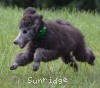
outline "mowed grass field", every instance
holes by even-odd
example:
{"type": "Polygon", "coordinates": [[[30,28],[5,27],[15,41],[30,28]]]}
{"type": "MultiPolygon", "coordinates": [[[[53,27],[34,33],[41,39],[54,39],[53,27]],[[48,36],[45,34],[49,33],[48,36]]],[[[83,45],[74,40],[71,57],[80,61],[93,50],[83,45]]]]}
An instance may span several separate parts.
{"type": "Polygon", "coordinates": [[[100,15],[96,13],[97,14],[94,14],[86,12],[76,12],[74,9],[72,13],[69,13],[67,9],[58,10],[54,11],[48,10],[47,9],[40,11],[39,9],[38,12],[42,14],[45,20],[48,19],[53,20],[59,18],[65,19],[66,20],[73,24],[76,27],[83,33],[87,46],[95,53],[96,59],[95,63],[97,63],[93,66],[91,66],[86,63],[80,63],[78,62],[79,67],[79,71],[76,73],[74,72],[72,68],[68,65],[63,64],[63,63],[59,57],[59,60],[58,60],[46,63],[41,63],[40,69],[36,72],[33,72],[32,69],[33,63],[30,64],[24,67],[20,67],[16,70],[12,71],[8,68],[13,64],[14,58],[16,55],[17,54],[24,51],[26,49],[21,49],[13,44],[13,41],[16,37],[18,33],[18,26],[19,22],[23,15],[23,11],[22,9],[14,8],[16,9],[9,8],[5,8],[1,6],[0,7],[0,88],[99,88],[100,86],[100,15]],[[43,78],[47,80],[43,81],[45,82],[41,81],[43,78]],[[41,80],[38,82],[37,82],[38,78],[39,79],[41,80]],[[68,79],[67,80],[65,83],[64,79],[68,79]]]}

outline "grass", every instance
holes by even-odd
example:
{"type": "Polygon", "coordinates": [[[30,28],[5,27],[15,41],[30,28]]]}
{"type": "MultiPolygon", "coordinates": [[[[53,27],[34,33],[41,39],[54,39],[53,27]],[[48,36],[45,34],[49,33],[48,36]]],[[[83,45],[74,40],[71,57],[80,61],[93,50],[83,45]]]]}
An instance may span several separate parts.
{"type": "Polygon", "coordinates": [[[40,69],[36,72],[33,72],[32,69],[32,65],[34,64],[30,64],[25,67],[19,67],[18,69],[14,71],[10,71],[9,68],[12,64],[14,60],[15,55],[23,51],[24,51],[24,49],[22,50],[17,46],[13,45],[13,41],[17,35],[18,33],[18,24],[23,14],[23,10],[17,8],[13,9],[9,8],[5,8],[1,6],[0,7],[0,88],[99,88],[100,84],[100,19],[100,15],[96,13],[97,14],[94,14],[86,12],[75,12],[74,9],[72,13],[69,13],[67,9],[57,10],[52,12],[51,10],[43,10],[38,12],[44,15],[44,19],[55,19],[60,18],[68,20],[71,23],[80,30],[84,35],[86,43],[89,48],[93,50],[96,56],[96,63],[93,67],[85,63],[78,63],[79,65],[79,72],[75,73],[74,72],[72,68],[68,65],[63,64],[61,60],[60,59],[58,60],[46,63],[41,63],[40,69]],[[32,80],[36,82],[39,79],[43,79],[43,78],[47,79],[45,82],[41,83],[41,82],[36,84],[32,82],[33,83],[28,83],[28,79],[29,77],[33,77],[29,80],[33,81],[32,80]],[[67,80],[67,82],[61,81],[62,78],[62,81],[65,77],[67,80]],[[54,82],[56,83],[50,83],[50,81],[54,82]],[[56,82],[57,80],[57,84],[56,82]]]}

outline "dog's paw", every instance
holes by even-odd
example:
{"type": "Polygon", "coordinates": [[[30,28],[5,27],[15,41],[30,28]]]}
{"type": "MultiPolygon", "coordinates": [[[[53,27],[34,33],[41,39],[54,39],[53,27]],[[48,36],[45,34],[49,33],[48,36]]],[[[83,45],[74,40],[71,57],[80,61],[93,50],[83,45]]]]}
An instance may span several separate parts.
{"type": "Polygon", "coordinates": [[[38,66],[34,66],[33,69],[33,71],[36,71],[40,68],[38,66]]]}
{"type": "Polygon", "coordinates": [[[78,72],[78,64],[75,62],[74,62],[70,64],[71,66],[72,67],[73,67],[75,72],[78,72]]]}
{"type": "Polygon", "coordinates": [[[94,61],[92,62],[88,62],[88,64],[93,65],[91,66],[95,65],[95,62],[94,61]]]}
{"type": "Polygon", "coordinates": [[[10,67],[10,70],[14,70],[17,69],[17,66],[13,65],[10,67]]]}
{"type": "Polygon", "coordinates": [[[35,62],[33,66],[33,71],[37,71],[39,69],[40,63],[36,62],[35,62]]]}
{"type": "Polygon", "coordinates": [[[95,65],[95,57],[91,58],[88,62],[88,64],[93,65],[91,66],[95,65]]]}

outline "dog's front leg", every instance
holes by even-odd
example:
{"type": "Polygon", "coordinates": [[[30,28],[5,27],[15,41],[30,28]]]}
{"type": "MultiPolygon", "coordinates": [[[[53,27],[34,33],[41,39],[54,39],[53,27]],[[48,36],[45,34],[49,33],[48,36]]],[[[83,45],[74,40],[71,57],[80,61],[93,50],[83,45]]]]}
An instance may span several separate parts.
{"type": "Polygon", "coordinates": [[[21,53],[16,56],[14,63],[10,68],[10,70],[13,70],[17,69],[18,66],[24,66],[32,62],[33,60],[33,53],[29,53],[28,51],[21,53]]]}
{"type": "Polygon", "coordinates": [[[53,60],[58,58],[59,56],[60,55],[56,52],[52,50],[47,50],[39,48],[37,49],[36,50],[34,54],[34,60],[33,71],[37,71],[39,69],[40,63],[41,61],[45,62],[53,60]]]}

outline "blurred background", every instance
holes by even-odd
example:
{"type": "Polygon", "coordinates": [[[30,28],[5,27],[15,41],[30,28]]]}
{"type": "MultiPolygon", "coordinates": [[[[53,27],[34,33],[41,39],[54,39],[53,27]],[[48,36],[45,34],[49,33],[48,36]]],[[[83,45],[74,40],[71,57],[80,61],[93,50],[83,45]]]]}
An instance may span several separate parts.
{"type": "Polygon", "coordinates": [[[37,7],[41,9],[44,8],[53,8],[58,9],[64,7],[68,7],[70,9],[76,8],[78,10],[92,11],[96,11],[99,12],[100,10],[100,0],[0,0],[0,3],[4,5],[5,7],[8,6],[14,7],[13,8],[17,6],[19,8],[25,8],[31,6],[37,7]]]}

